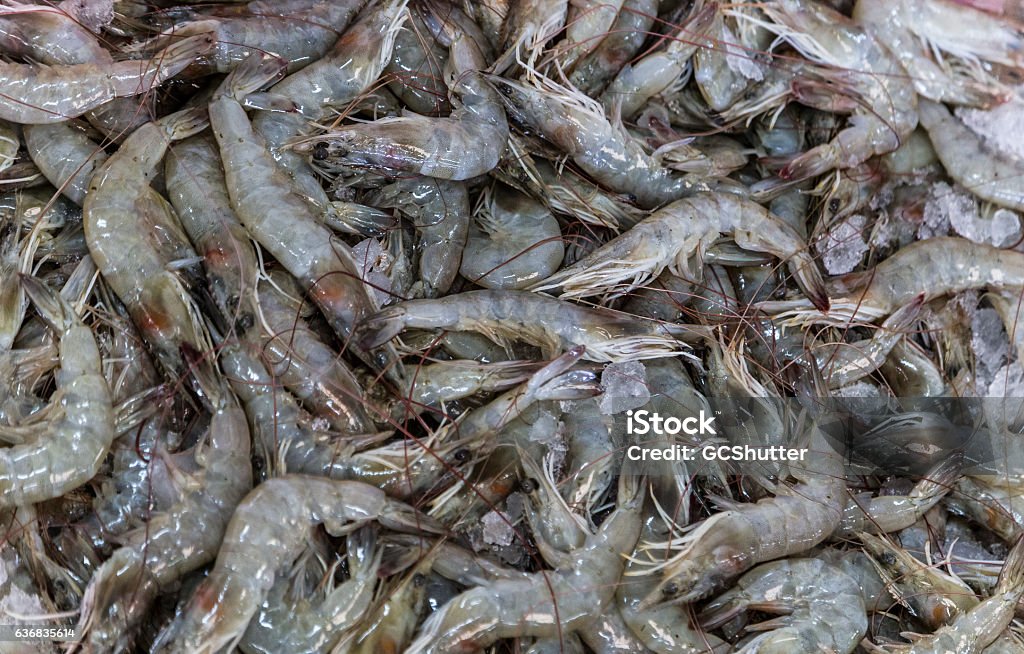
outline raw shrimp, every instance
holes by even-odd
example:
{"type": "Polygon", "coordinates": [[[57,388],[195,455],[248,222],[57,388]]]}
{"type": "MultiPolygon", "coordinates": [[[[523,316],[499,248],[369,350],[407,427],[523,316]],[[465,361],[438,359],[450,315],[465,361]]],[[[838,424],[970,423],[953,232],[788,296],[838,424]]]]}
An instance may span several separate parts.
{"type": "Polygon", "coordinates": [[[559,225],[544,205],[504,186],[499,186],[485,193],[480,206],[474,214],[459,273],[468,280],[486,288],[511,289],[522,289],[539,280],[545,279],[557,270],[562,263],[564,252],[559,225]]]}
{"type": "Polygon", "coordinates": [[[921,295],[889,316],[881,325],[874,337],[854,343],[835,345],[826,345],[813,350],[816,363],[829,388],[833,389],[848,385],[872,373],[882,365],[892,349],[916,320],[924,303],[924,296],[921,295]]]}
{"type": "Polygon", "coordinates": [[[576,345],[584,345],[588,360],[607,362],[661,357],[682,353],[687,347],[677,338],[694,340],[703,336],[703,330],[698,327],[638,320],[634,317],[602,308],[587,308],[526,291],[486,290],[466,292],[438,299],[405,301],[386,308],[360,326],[361,336],[369,347],[387,342],[406,329],[440,329],[479,332],[497,343],[520,340],[540,347],[545,356],[552,357],[576,345]]]}
{"type": "MultiPolygon", "coordinates": [[[[1024,254],[954,237],[938,237],[912,243],[901,249],[871,270],[851,273],[831,280],[827,286],[831,306],[826,321],[871,320],[886,316],[923,294],[926,302],[939,296],[980,288],[1000,289],[1024,286],[1024,254]]],[[[759,305],[766,310],[797,322],[823,319],[820,313],[809,310],[809,300],[766,302],[759,305]]]]}
{"type": "MultiPolygon", "coordinates": [[[[833,169],[854,167],[872,156],[896,150],[918,124],[917,97],[911,77],[889,51],[845,16],[825,5],[807,0],[775,0],[758,5],[774,22],[758,21],[761,25],[785,39],[810,60],[828,66],[815,74],[827,81],[837,83],[857,98],[856,109],[848,127],[840,132],[832,141],[818,146],[792,160],[779,174],[786,179],[803,179],[819,175],[833,169]]],[[[802,75],[812,75],[811,70],[805,70],[802,75]]]]}
{"type": "Polygon", "coordinates": [[[277,569],[303,551],[309,528],[321,524],[331,535],[341,535],[373,520],[390,529],[411,532],[440,532],[440,526],[408,505],[387,498],[382,490],[359,482],[341,481],[298,475],[289,475],[263,482],[241,502],[228,524],[214,568],[196,591],[185,611],[163,636],[173,637],[173,642],[164,641],[168,651],[194,654],[215,652],[226,646],[233,647],[243,635],[247,625],[272,587],[277,569]]]}
{"type": "Polygon", "coordinates": [[[489,363],[478,363],[474,361],[448,361],[419,366],[409,375],[406,395],[393,413],[405,412],[407,402],[412,404],[414,410],[426,406],[441,406],[446,403],[486,391],[504,390],[525,381],[540,367],[539,363],[531,361],[516,361],[489,363]]]}
{"type": "Polygon", "coordinates": [[[815,306],[828,312],[829,300],[819,269],[808,251],[805,241],[787,224],[756,203],[728,194],[703,194],[679,200],[659,210],[627,232],[606,244],[576,263],[533,286],[532,290],[562,289],[562,296],[567,298],[584,297],[612,291],[617,297],[654,278],[667,268],[671,273],[691,282],[699,282],[701,278],[699,267],[709,246],[724,233],[732,235],[738,245],[748,250],[771,253],[786,261],[796,280],[815,306]]]}
{"type": "Polygon", "coordinates": [[[1024,534],[1024,507],[1018,485],[1011,482],[1010,487],[1002,487],[969,477],[964,477],[956,483],[956,492],[947,498],[946,505],[954,512],[969,518],[1007,542],[1014,542],[1024,534]]]}
{"type": "Polygon", "coordinates": [[[577,0],[571,3],[567,13],[564,39],[559,43],[556,58],[558,67],[563,70],[572,70],[581,57],[593,52],[608,34],[624,4],[623,0],[577,0]]]}
{"type": "Polygon", "coordinates": [[[620,480],[616,509],[602,524],[596,533],[588,536],[582,547],[565,556],[566,566],[550,573],[535,573],[523,579],[497,581],[465,591],[426,620],[416,640],[406,649],[406,654],[466,654],[482,651],[500,638],[523,636],[551,638],[586,625],[610,603],[623,566],[622,555],[633,547],[639,535],[641,524],[640,508],[643,503],[643,479],[623,476],[620,480]]]}
{"type": "Polygon", "coordinates": [[[205,111],[185,110],[139,128],[122,145],[118,152],[101,167],[90,182],[83,209],[83,221],[90,252],[104,278],[128,308],[136,325],[168,373],[174,376],[188,374],[194,382],[193,390],[210,407],[216,406],[223,387],[214,363],[205,357],[191,362],[183,355],[201,357],[212,349],[200,315],[175,267],[184,268],[194,265],[196,257],[168,202],[151,188],[150,184],[171,141],[186,138],[207,126],[205,111]]]}
{"type": "Polygon", "coordinates": [[[296,105],[299,112],[261,111],[252,120],[252,129],[265,140],[267,147],[283,170],[291,177],[294,191],[310,200],[319,211],[334,211],[316,175],[303,156],[281,147],[303,134],[309,120],[317,120],[330,110],[343,110],[379,78],[390,57],[396,35],[401,29],[407,14],[406,8],[407,0],[391,0],[381,4],[371,4],[370,9],[344,32],[328,53],[315,62],[274,85],[269,92],[272,96],[279,96],[296,105]]]}
{"type": "Polygon", "coordinates": [[[415,632],[418,617],[425,608],[427,585],[427,575],[437,554],[429,551],[422,560],[396,584],[384,592],[378,609],[365,619],[366,627],[342,642],[334,651],[340,654],[373,654],[405,651],[415,632]]]}
{"type": "Polygon", "coordinates": [[[207,34],[177,41],[149,60],[120,62],[104,64],[83,64],[45,67],[29,64],[0,63],[0,84],[6,91],[0,99],[0,118],[23,124],[45,124],[65,121],[80,115],[118,97],[133,96],[145,93],[180,72],[197,57],[212,50],[214,43],[207,34]]]}
{"type": "Polygon", "coordinates": [[[927,131],[937,154],[949,176],[980,198],[1001,206],[1020,211],[1024,210],[1024,162],[1006,153],[994,151],[984,143],[981,137],[972,131],[942,105],[921,99],[919,110],[921,123],[927,131]]]}
{"type": "Polygon", "coordinates": [[[420,237],[419,246],[420,251],[419,274],[425,297],[436,297],[447,292],[457,276],[467,238],[470,216],[468,193],[465,183],[422,177],[409,177],[398,181],[367,195],[368,201],[379,207],[395,207],[410,218],[420,237]]]}
{"type": "Polygon", "coordinates": [[[909,605],[915,616],[931,629],[936,629],[948,623],[955,617],[976,606],[979,602],[972,589],[959,579],[942,572],[935,566],[927,565],[899,546],[884,538],[863,533],[859,538],[881,571],[889,591],[899,602],[909,605]]]}
{"type": "Polygon", "coordinates": [[[503,74],[513,65],[524,60],[535,52],[540,52],[548,41],[563,29],[567,16],[569,0],[510,0],[509,9],[502,27],[499,52],[501,53],[493,67],[493,73],[503,74]],[[523,51],[528,54],[526,58],[523,51]]]}
{"type": "Polygon", "coordinates": [[[330,590],[320,602],[314,603],[305,597],[291,598],[285,596],[290,584],[277,582],[259,612],[250,623],[237,647],[248,654],[275,654],[279,652],[328,652],[345,634],[363,621],[373,599],[383,550],[378,547],[376,531],[373,526],[366,526],[347,536],[347,558],[349,579],[330,590]]]}
{"type": "MultiPolygon", "coordinates": [[[[290,190],[290,182],[252,128],[238,99],[259,88],[282,72],[284,63],[277,59],[255,55],[230,74],[209,105],[211,126],[220,148],[226,183],[232,206],[245,227],[304,287],[325,316],[333,329],[346,344],[354,325],[371,311],[372,304],[367,290],[358,273],[359,269],[347,245],[335,239],[328,228],[322,225],[304,200],[290,190]]],[[[379,357],[355,347],[355,352],[370,365],[400,377],[400,372],[387,365],[396,358],[395,352],[386,350],[379,357]]]]}
{"type": "Polygon", "coordinates": [[[904,652],[908,654],[944,654],[950,652],[961,654],[979,654],[996,641],[1013,619],[1016,606],[1024,594],[1024,539],[1020,539],[1007,556],[992,596],[978,604],[932,634],[923,636],[909,646],[899,646],[873,647],[874,652],[904,652]]]}
{"type": "Polygon", "coordinates": [[[294,147],[297,152],[311,153],[318,167],[368,167],[396,173],[411,173],[455,181],[466,180],[488,172],[496,166],[508,139],[508,127],[500,96],[482,74],[487,65],[482,36],[468,18],[452,7],[445,15],[433,17],[439,25],[437,37],[449,46],[449,58],[446,73],[450,90],[461,105],[446,118],[430,118],[413,114],[345,127],[297,143],[294,147]]]}
{"type": "Polygon", "coordinates": [[[19,140],[13,126],[5,121],[0,120],[0,171],[4,171],[12,165],[17,160],[17,156],[20,145],[19,140]]]}
{"type": "Polygon", "coordinates": [[[761,562],[802,552],[825,540],[840,525],[846,498],[842,460],[829,440],[818,428],[811,427],[809,449],[815,453],[815,466],[801,468],[790,462],[790,472],[801,482],[791,488],[780,483],[774,498],[763,499],[755,504],[741,504],[723,500],[724,510],[691,527],[688,532],[662,543],[645,543],[648,567],[634,571],[634,575],[661,573],[661,581],[641,603],[641,608],[648,608],[662,602],[685,602],[703,598],[737,575],[761,562]],[[661,561],[653,558],[668,548],[674,553],[661,561]]]}
{"type": "Polygon", "coordinates": [[[193,477],[191,487],[174,506],[151,517],[146,525],[120,539],[122,547],[114,552],[94,574],[82,600],[79,634],[88,634],[89,645],[100,650],[123,650],[160,589],[214,559],[227,524],[235,508],[251,487],[250,437],[243,412],[237,406],[229,405],[220,408],[211,419],[207,446],[197,450],[195,458],[202,470],[193,477]]]}
{"type": "MultiPolygon", "coordinates": [[[[49,408],[37,422],[19,425],[19,429],[30,428],[38,435],[35,441],[0,449],[0,505],[9,506],[32,504],[59,497],[87,482],[95,476],[114,437],[114,419],[110,391],[102,374],[100,355],[94,337],[68,303],[38,280],[23,275],[21,282],[40,315],[59,336],[60,369],[56,374],[56,393],[49,408]]],[[[9,428],[0,426],[0,435],[6,436],[9,428]]]]}
{"type": "Polygon", "coordinates": [[[70,121],[48,125],[26,125],[23,130],[28,153],[43,175],[69,199],[79,206],[83,205],[89,183],[95,173],[109,158],[104,149],[70,121]]]}
{"type": "Polygon", "coordinates": [[[600,43],[576,63],[568,78],[571,85],[594,98],[641,49],[654,23],[658,10],[658,0],[625,0],[614,22],[600,43]]]}
{"type": "Polygon", "coordinates": [[[414,112],[429,116],[438,116],[450,113],[451,107],[447,97],[447,88],[444,83],[443,71],[448,59],[448,50],[439,45],[424,22],[423,12],[414,10],[409,12],[409,27],[397,33],[391,60],[384,72],[393,80],[388,83],[388,87],[402,103],[414,112]]]}
{"type": "Polygon", "coordinates": [[[731,109],[738,104],[745,92],[753,83],[762,81],[766,77],[764,65],[757,60],[757,53],[762,52],[769,46],[768,32],[755,23],[738,20],[734,23],[731,19],[745,18],[747,13],[757,9],[741,5],[726,5],[727,11],[714,6],[709,25],[693,37],[701,46],[693,58],[693,76],[698,90],[710,109],[720,113],[731,109]]]}
{"type": "Polygon", "coordinates": [[[643,208],[653,208],[700,191],[712,190],[710,184],[702,177],[679,173],[663,165],[649,154],[623,127],[610,121],[599,103],[576,90],[563,86],[540,74],[531,72],[523,83],[503,79],[495,80],[504,95],[511,115],[526,126],[535,130],[557,146],[594,180],[611,191],[630,195],[643,208]]]}
{"type": "Polygon", "coordinates": [[[838,654],[848,654],[854,651],[866,633],[868,627],[863,597],[859,585],[838,568],[818,559],[792,559],[764,564],[747,573],[737,581],[737,586],[714,599],[703,610],[701,616],[705,624],[719,624],[749,609],[784,615],[747,628],[752,631],[767,631],[744,643],[735,651],[739,654],[815,654],[826,651],[838,654]]]}
{"type": "Polygon", "coordinates": [[[891,533],[910,527],[943,498],[951,490],[959,475],[962,465],[960,461],[954,458],[938,465],[916,484],[907,496],[895,495],[881,495],[862,503],[857,497],[848,502],[841,522],[832,538],[844,538],[852,536],[856,533],[891,533]]]}

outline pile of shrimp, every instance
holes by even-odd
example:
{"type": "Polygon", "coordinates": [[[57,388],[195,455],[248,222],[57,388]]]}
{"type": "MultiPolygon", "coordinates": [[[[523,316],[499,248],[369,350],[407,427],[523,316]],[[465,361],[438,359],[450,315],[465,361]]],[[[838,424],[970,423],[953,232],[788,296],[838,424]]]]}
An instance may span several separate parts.
{"type": "Polygon", "coordinates": [[[1024,326],[1024,85],[1024,10],[1013,0],[245,0],[0,0],[0,631],[0,652],[541,654],[1024,653],[1024,326]],[[638,466],[634,457],[654,442],[706,454],[638,466]],[[64,630],[24,638],[24,627],[64,630]]]}

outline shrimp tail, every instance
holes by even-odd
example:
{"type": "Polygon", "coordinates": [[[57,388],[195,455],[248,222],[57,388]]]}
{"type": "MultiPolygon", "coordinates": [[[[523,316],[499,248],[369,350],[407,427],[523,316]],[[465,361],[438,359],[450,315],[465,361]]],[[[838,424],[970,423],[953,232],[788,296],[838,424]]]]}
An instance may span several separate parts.
{"type": "Polygon", "coordinates": [[[143,79],[143,83],[140,88],[140,80],[132,76],[121,79],[115,78],[116,95],[120,97],[136,95],[162,83],[180,73],[198,58],[213,51],[216,46],[216,41],[213,33],[208,32],[175,41],[152,57],[152,62],[155,66],[153,71],[148,73],[143,79]]]}
{"type": "Polygon", "coordinates": [[[999,575],[997,584],[993,595],[1004,593],[1019,593],[1024,592],[1024,535],[1018,540],[1007,556],[999,575]]]}
{"type": "Polygon", "coordinates": [[[41,318],[53,329],[62,332],[73,324],[75,314],[69,304],[57,293],[40,280],[29,275],[19,274],[22,286],[36,308],[41,318]]]}
{"type": "Polygon", "coordinates": [[[830,308],[830,302],[824,281],[818,268],[810,257],[802,253],[793,258],[790,268],[797,283],[817,309],[823,312],[828,312],[830,308]]]}
{"type": "Polygon", "coordinates": [[[800,181],[821,175],[840,167],[840,159],[834,147],[829,143],[817,146],[793,159],[790,163],[780,170],[779,175],[782,179],[790,181],[800,181]]]}
{"type": "Polygon", "coordinates": [[[365,319],[357,328],[356,340],[361,347],[368,350],[378,347],[391,340],[404,330],[407,319],[407,310],[396,305],[385,309],[365,319]]]}
{"type": "Polygon", "coordinates": [[[907,330],[911,327],[918,317],[925,302],[926,297],[924,293],[920,293],[911,302],[896,311],[882,323],[882,327],[890,331],[900,331],[907,330]]]}
{"type": "Polygon", "coordinates": [[[442,534],[446,531],[444,526],[435,519],[424,514],[405,503],[388,499],[385,507],[381,512],[377,520],[382,526],[386,528],[409,533],[424,533],[442,534]]]}
{"type": "Polygon", "coordinates": [[[248,96],[254,94],[266,85],[284,75],[287,68],[288,62],[274,54],[266,53],[261,54],[253,53],[232,71],[224,81],[218,93],[232,97],[241,102],[248,96]]]}
{"type": "Polygon", "coordinates": [[[161,126],[165,129],[168,139],[172,141],[179,141],[201,132],[209,126],[209,117],[206,107],[194,107],[174,113],[160,120],[161,126]]]}

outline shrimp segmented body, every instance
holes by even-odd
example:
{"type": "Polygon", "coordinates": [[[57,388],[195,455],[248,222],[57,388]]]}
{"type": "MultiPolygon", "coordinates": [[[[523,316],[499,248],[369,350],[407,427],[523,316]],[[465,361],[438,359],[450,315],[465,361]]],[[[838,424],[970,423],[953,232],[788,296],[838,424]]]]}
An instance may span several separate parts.
{"type": "MultiPolygon", "coordinates": [[[[35,503],[58,497],[85,483],[95,475],[114,438],[114,416],[110,392],[102,373],[100,356],[96,341],[90,329],[85,326],[68,303],[38,280],[22,276],[22,284],[43,318],[59,336],[60,369],[56,376],[57,395],[53,412],[48,412],[46,423],[39,424],[38,440],[0,450],[0,506],[17,506],[35,503]]],[[[0,426],[0,435],[4,434],[4,427],[0,426]]]]}
{"type": "MultiPolygon", "coordinates": [[[[852,653],[867,631],[867,619],[860,587],[856,582],[836,567],[818,559],[792,559],[763,564],[741,577],[735,587],[711,601],[702,613],[706,623],[723,621],[751,608],[770,613],[780,613],[784,616],[769,622],[777,628],[757,636],[735,651],[744,654],[804,653],[809,654],[826,651],[842,654],[852,653]]],[[[767,625],[761,624],[757,630],[764,630],[767,625]]]]}
{"type": "Polygon", "coordinates": [[[197,57],[213,49],[213,41],[207,34],[178,41],[148,60],[119,62],[106,64],[85,64],[45,67],[29,64],[0,63],[0,87],[4,87],[4,94],[0,100],[0,118],[24,124],[46,124],[65,121],[83,114],[117,97],[134,96],[148,91],[181,71],[197,57]]]}
{"type": "Polygon", "coordinates": [[[186,653],[211,653],[239,642],[247,625],[272,587],[278,568],[302,551],[310,527],[321,523],[330,534],[339,535],[372,521],[399,531],[439,532],[438,525],[409,506],[388,498],[382,490],[359,482],[341,481],[298,475],[290,475],[265,481],[243,499],[228,524],[214,569],[197,590],[186,610],[172,629],[174,639],[166,651],[186,653]]]}
{"type": "Polygon", "coordinates": [[[549,211],[540,203],[504,187],[498,187],[483,197],[483,204],[474,215],[459,273],[467,279],[486,288],[521,289],[538,280],[545,279],[561,265],[565,253],[559,225],[549,211]]]}
{"type": "Polygon", "coordinates": [[[562,288],[562,298],[584,297],[609,292],[619,295],[635,288],[656,277],[664,270],[691,282],[700,282],[701,262],[709,246],[724,233],[732,235],[738,245],[746,249],[774,254],[787,262],[797,281],[813,303],[823,311],[828,311],[829,301],[821,275],[803,239],[788,224],[753,202],[727,194],[700,194],[668,205],[579,261],[532,287],[536,291],[562,288]]]}
{"type": "Polygon", "coordinates": [[[371,347],[386,342],[406,329],[439,329],[479,332],[497,342],[520,340],[536,345],[551,358],[575,345],[586,346],[586,359],[605,362],[655,358],[682,353],[687,347],[680,339],[703,337],[701,328],[643,320],[605,309],[595,309],[578,306],[539,294],[522,291],[488,290],[467,292],[439,299],[406,301],[386,308],[363,323],[360,329],[366,344],[371,347]]]}

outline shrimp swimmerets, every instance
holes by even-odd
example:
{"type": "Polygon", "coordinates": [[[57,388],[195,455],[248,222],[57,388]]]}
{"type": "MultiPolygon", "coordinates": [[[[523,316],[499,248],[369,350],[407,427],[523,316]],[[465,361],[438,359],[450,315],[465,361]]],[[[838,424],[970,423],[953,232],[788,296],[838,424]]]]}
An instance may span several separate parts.
{"type": "Polygon", "coordinates": [[[796,280],[813,304],[823,311],[828,311],[829,301],[821,275],[804,241],[791,227],[759,205],[735,196],[726,194],[703,194],[679,200],[661,209],[631,229],[577,262],[531,288],[536,291],[562,288],[562,297],[570,298],[590,296],[611,291],[618,296],[656,277],[666,268],[673,274],[691,282],[699,282],[702,261],[708,247],[724,233],[732,235],[738,245],[749,250],[772,253],[787,262],[796,280]]]}

